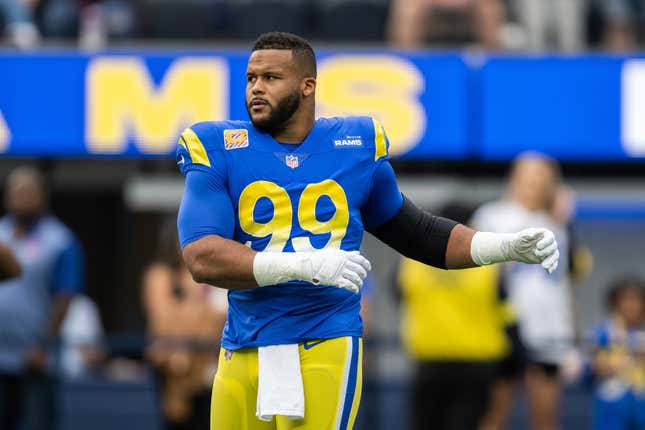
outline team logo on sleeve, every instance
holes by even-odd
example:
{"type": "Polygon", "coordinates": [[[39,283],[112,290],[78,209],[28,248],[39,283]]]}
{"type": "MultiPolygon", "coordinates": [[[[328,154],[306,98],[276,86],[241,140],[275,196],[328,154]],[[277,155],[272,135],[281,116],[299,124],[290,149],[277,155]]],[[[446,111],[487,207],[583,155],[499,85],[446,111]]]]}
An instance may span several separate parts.
{"type": "Polygon", "coordinates": [[[342,138],[338,138],[333,140],[334,146],[337,148],[351,148],[362,147],[363,143],[362,136],[343,136],[342,138]]]}
{"type": "Polygon", "coordinates": [[[225,149],[228,150],[243,148],[249,146],[248,131],[245,129],[228,129],[224,131],[224,141],[225,149]]]}

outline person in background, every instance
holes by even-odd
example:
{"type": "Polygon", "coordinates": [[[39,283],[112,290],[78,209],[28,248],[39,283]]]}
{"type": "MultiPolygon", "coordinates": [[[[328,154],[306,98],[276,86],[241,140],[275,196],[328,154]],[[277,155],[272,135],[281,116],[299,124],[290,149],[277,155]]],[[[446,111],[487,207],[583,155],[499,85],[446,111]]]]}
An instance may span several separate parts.
{"type": "Polygon", "coordinates": [[[510,5],[526,35],[525,42],[522,47],[526,49],[541,51],[555,49],[569,51],[577,51],[584,48],[585,0],[511,0],[510,5]]]}
{"type": "Polygon", "coordinates": [[[61,351],[60,368],[64,377],[68,379],[80,378],[89,374],[103,362],[105,355],[103,346],[104,340],[104,332],[98,308],[91,298],[83,294],[77,294],[72,301],[61,330],[61,351]]]}
{"type": "Polygon", "coordinates": [[[536,152],[527,152],[516,158],[511,169],[507,196],[501,200],[483,205],[474,215],[473,224],[477,229],[486,229],[500,233],[513,231],[524,226],[536,224],[547,226],[556,236],[561,252],[561,263],[558,270],[552,274],[510,263],[502,269],[503,286],[517,314],[520,346],[525,352],[519,355],[525,363],[516,362],[510,367],[504,366],[496,386],[495,402],[491,406],[493,413],[489,413],[486,421],[487,429],[503,429],[512,403],[514,381],[523,377],[528,396],[530,427],[535,430],[558,429],[558,408],[561,393],[560,370],[562,363],[574,349],[573,343],[575,335],[569,271],[569,238],[566,227],[552,215],[561,179],[559,167],[553,159],[536,152]]]}
{"type": "MultiPolygon", "coordinates": [[[[430,267],[409,259],[403,259],[400,266],[398,280],[402,302],[402,313],[401,334],[406,351],[415,363],[415,370],[412,404],[412,429],[461,430],[477,429],[487,408],[492,385],[495,379],[498,364],[510,351],[504,330],[511,309],[501,298],[498,286],[498,269],[493,265],[457,271],[446,271],[430,267]]],[[[467,221],[472,210],[459,205],[448,205],[442,215],[461,222],[467,221]]]]}
{"type": "Polygon", "coordinates": [[[500,45],[500,31],[504,17],[504,9],[502,0],[393,0],[391,6],[388,27],[389,39],[392,45],[398,48],[411,49],[423,47],[427,42],[442,43],[457,41],[462,42],[473,41],[488,49],[497,49],[500,45]]]}
{"type": "Polygon", "coordinates": [[[645,285],[642,280],[635,278],[624,278],[615,281],[610,287],[607,302],[610,313],[609,318],[594,329],[592,335],[592,348],[593,354],[592,367],[596,382],[595,395],[594,430],[645,430],[645,285]]]}
{"type": "Polygon", "coordinates": [[[641,29],[645,23],[645,0],[599,0],[598,4],[602,13],[605,24],[604,33],[604,45],[606,49],[614,51],[621,51],[632,50],[636,48],[641,29]]]}
{"type": "Polygon", "coordinates": [[[29,167],[19,167],[12,172],[7,179],[5,191],[5,203],[8,214],[0,220],[0,240],[8,245],[17,257],[22,267],[23,276],[0,283],[0,428],[8,430],[22,429],[33,430],[51,430],[56,427],[54,353],[62,324],[73,297],[84,289],[84,265],[82,249],[74,234],[59,220],[48,212],[47,198],[44,179],[38,171],[29,167]]]}
{"type": "Polygon", "coordinates": [[[40,43],[40,32],[35,22],[35,10],[39,3],[39,0],[0,0],[0,13],[4,19],[5,27],[5,32],[9,42],[18,48],[23,49],[35,48],[40,43]]]}
{"type": "Polygon", "coordinates": [[[182,260],[178,245],[177,234],[173,223],[163,227],[157,261],[148,267],[143,278],[143,303],[147,319],[150,342],[146,355],[159,374],[161,402],[167,430],[180,430],[205,429],[209,428],[211,386],[213,377],[216,371],[221,334],[226,320],[227,304],[226,291],[206,285],[195,283],[182,260]]]}
{"type": "Polygon", "coordinates": [[[8,246],[0,242],[0,282],[11,278],[15,278],[21,276],[22,270],[20,264],[11,250],[8,246]]]}

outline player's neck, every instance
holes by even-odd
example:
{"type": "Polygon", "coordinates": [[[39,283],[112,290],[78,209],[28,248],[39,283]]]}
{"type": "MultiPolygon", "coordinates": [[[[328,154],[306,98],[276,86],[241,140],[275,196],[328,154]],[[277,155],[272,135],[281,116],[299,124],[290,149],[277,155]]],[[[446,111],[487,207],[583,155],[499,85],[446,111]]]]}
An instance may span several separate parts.
{"type": "Polygon", "coordinates": [[[293,144],[298,144],[302,143],[311,131],[315,123],[315,117],[312,111],[311,115],[303,116],[294,116],[282,130],[272,135],[275,140],[282,143],[293,144]]]}

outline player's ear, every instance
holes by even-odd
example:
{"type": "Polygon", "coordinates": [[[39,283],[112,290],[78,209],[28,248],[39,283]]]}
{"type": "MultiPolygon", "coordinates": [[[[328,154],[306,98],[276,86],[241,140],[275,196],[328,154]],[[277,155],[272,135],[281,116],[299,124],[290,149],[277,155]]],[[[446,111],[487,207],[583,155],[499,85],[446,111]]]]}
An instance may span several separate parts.
{"type": "Polygon", "coordinates": [[[302,94],[305,97],[311,96],[315,93],[316,83],[316,79],[313,77],[307,77],[302,80],[301,84],[301,88],[302,94]]]}

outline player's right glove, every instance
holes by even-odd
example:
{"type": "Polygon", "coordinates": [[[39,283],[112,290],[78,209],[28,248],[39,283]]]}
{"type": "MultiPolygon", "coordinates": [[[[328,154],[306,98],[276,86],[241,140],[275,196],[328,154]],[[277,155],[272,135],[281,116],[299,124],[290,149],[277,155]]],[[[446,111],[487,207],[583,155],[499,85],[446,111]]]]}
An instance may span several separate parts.
{"type": "Polygon", "coordinates": [[[316,285],[336,286],[357,293],[362,286],[367,273],[371,268],[371,263],[357,251],[350,252],[336,249],[328,249],[319,251],[305,252],[260,252],[255,255],[253,268],[255,279],[259,286],[275,285],[294,280],[306,281],[316,285]]]}
{"type": "Polygon", "coordinates": [[[551,273],[557,269],[559,256],[558,246],[554,235],[550,230],[542,228],[528,228],[517,233],[507,234],[500,234],[484,232],[477,232],[474,236],[471,243],[471,255],[476,265],[484,265],[508,261],[517,261],[532,264],[541,264],[544,269],[551,273]]]}

